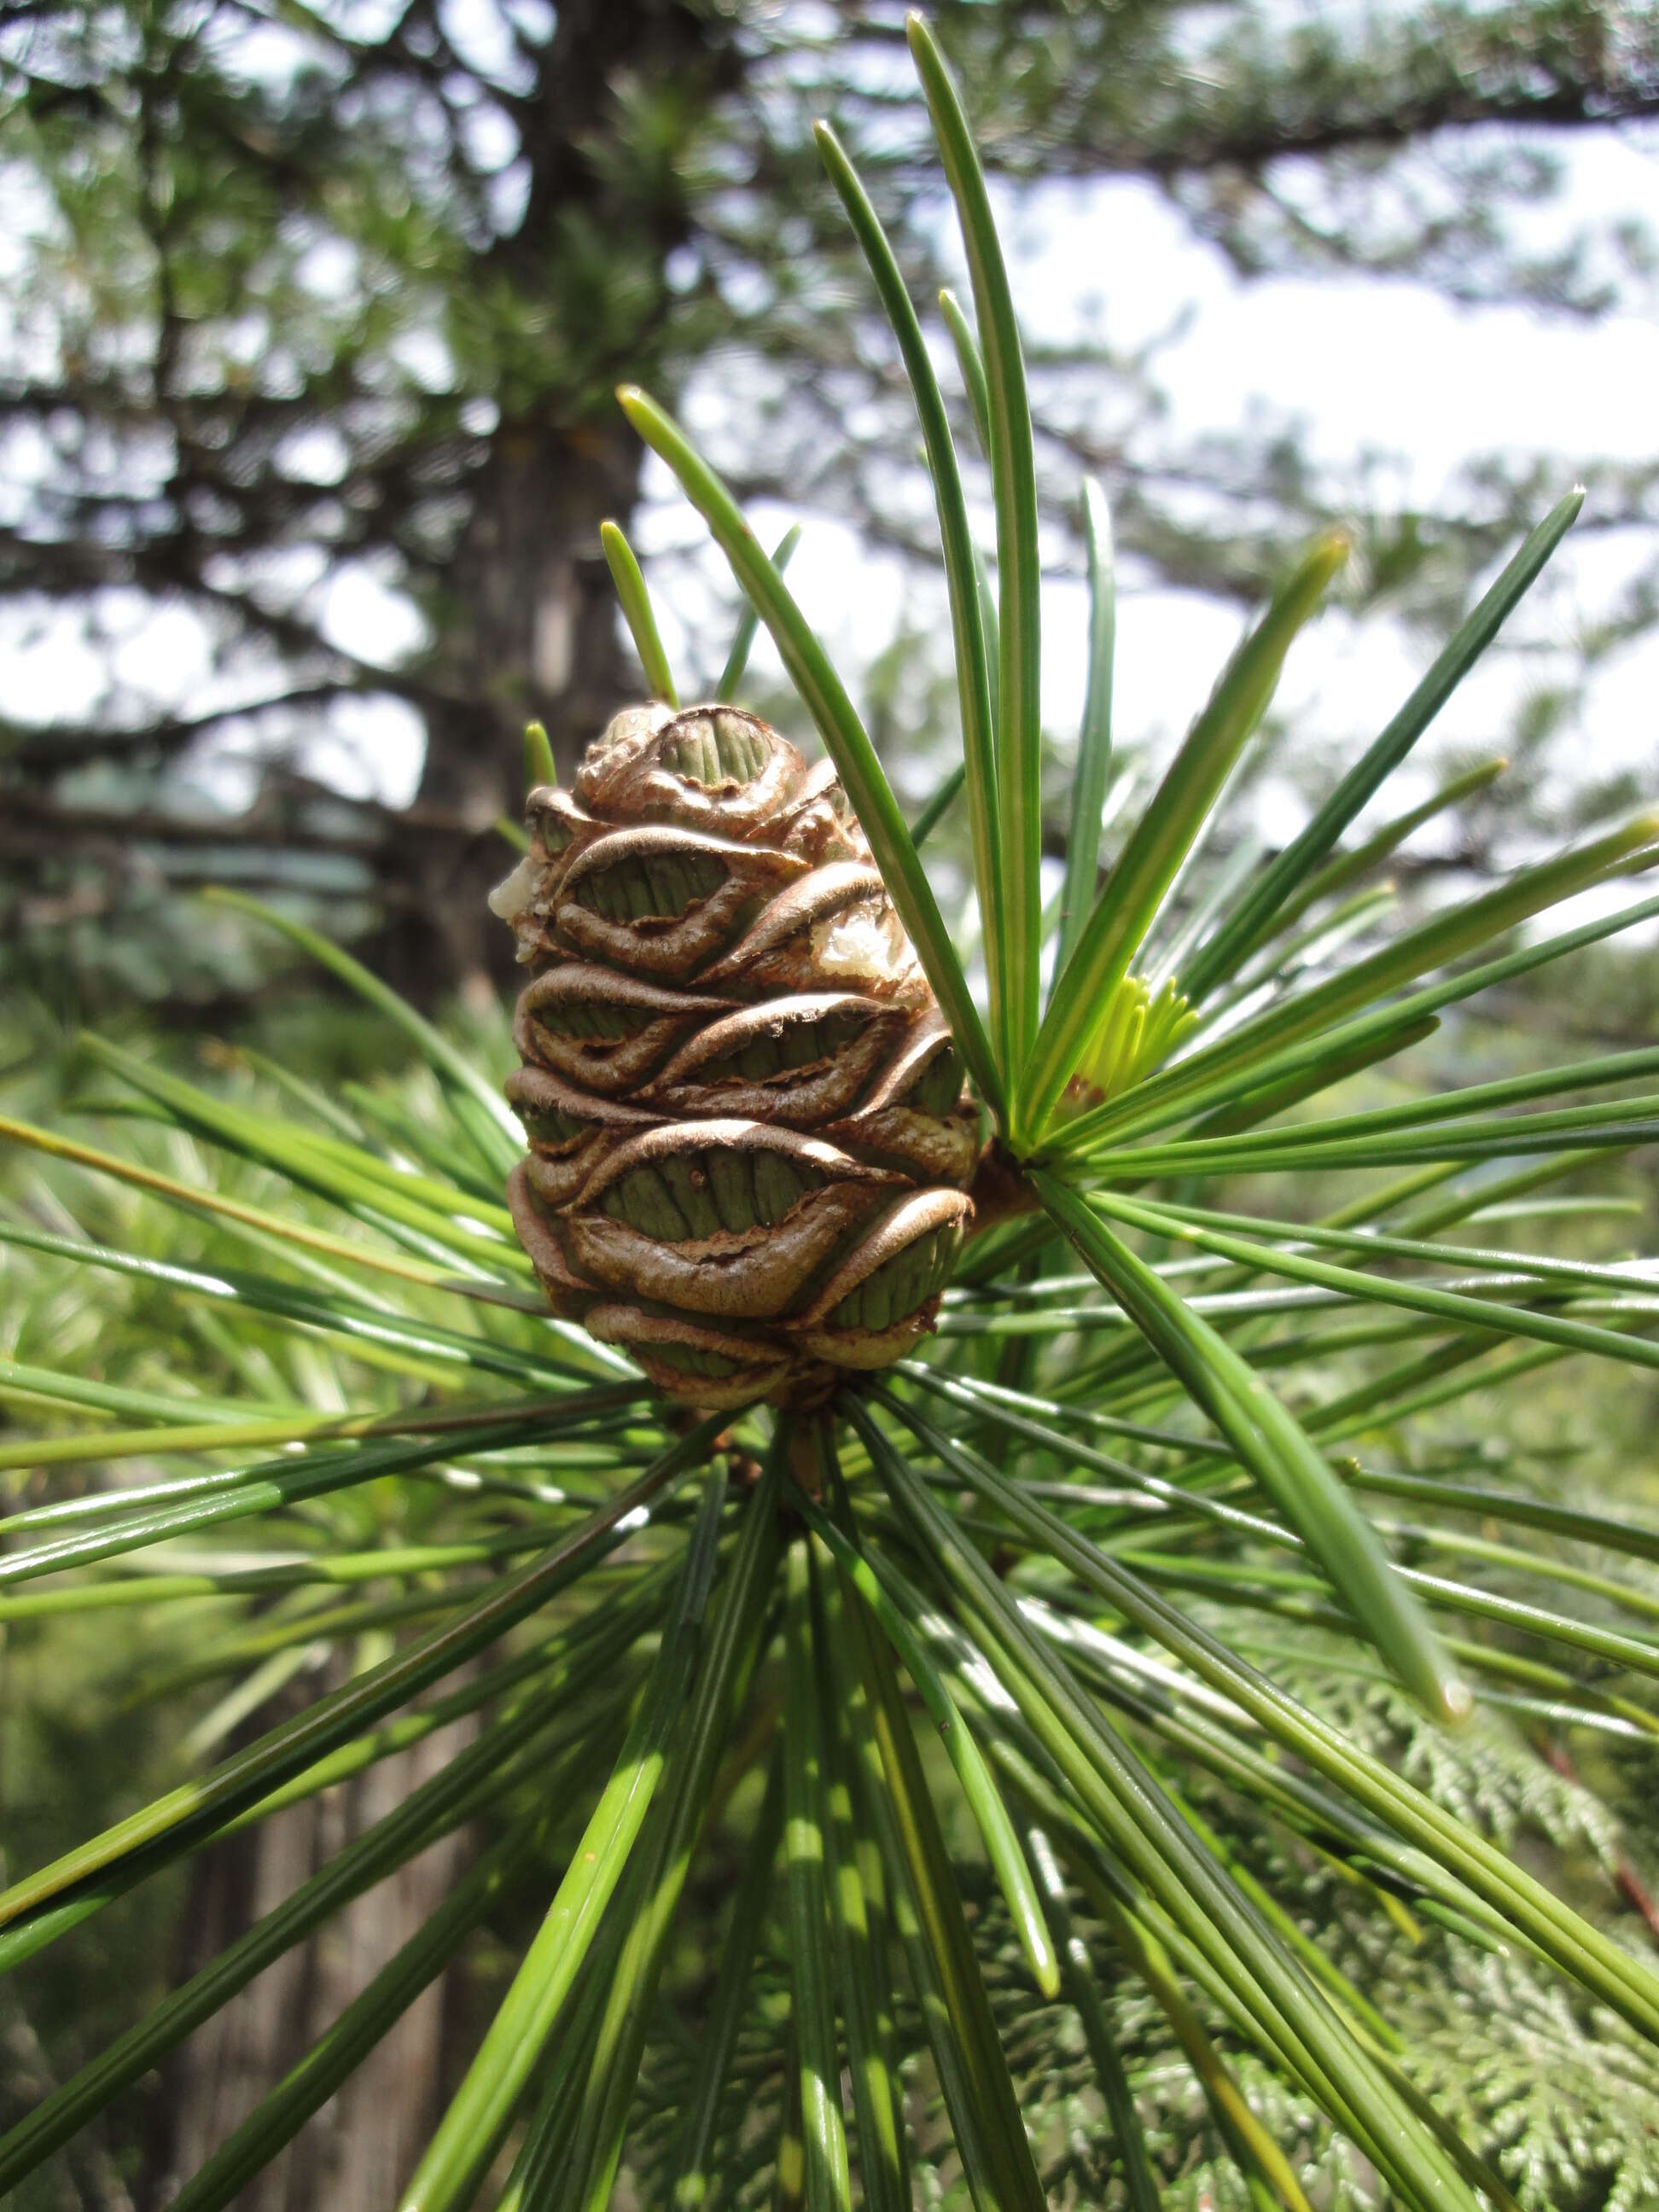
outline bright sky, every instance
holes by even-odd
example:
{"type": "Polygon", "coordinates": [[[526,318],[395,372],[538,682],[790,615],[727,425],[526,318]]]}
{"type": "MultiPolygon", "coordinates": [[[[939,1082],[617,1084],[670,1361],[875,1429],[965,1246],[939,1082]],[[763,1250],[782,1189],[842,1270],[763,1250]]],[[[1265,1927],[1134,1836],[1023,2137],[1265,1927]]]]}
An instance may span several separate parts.
{"type": "MultiPolygon", "coordinates": [[[[1243,283],[1215,249],[1194,242],[1162,196],[1136,181],[1049,191],[1010,226],[1018,292],[1032,329],[1062,335],[1092,297],[1115,346],[1146,339],[1188,310],[1190,325],[1160,362],[1176,432],[1195,433],[1290,417],[1304,424],[1311,453],[1346,477],[1370,456],[1371,495],[1380,505],[1431,503],[1467,455],[1491,449],[1634,460],[1655,459],[1659,325],[1651,306],[1593,325],[1510,307],[1454,307],[1420,285],[1334,278],[1243,283]]],[[[1236,610],[1149,584],[1127,566],[1118,632],[1115,725],[1122,738],[1168,750],[1203,699],[1240,626],[1236,610]]],[[[1421,671],[1425,650],[1387,624],[1328,617],[1296,647],[1279,704],[1328,744],[1358,744],[1382,722],[1421,671]]],[[[791,583],[849,675],[890,639],[910,585],[895,562],[868,553],[842,527],[811,522],[791,572],[791,583]]],[[[1659,792],[1659,637],[1612,659],[1595,678],[1581,733],[1563,765],[1634,766],[1649,789],[1659,792]]],[[[1563,654],[1651,542],[1585,534],[1569,541],[1514,627],[1563,654]]],[[[402,803],[418,779],[421,739],[413,715],[392,703],[362,702],[313,751],[309,765],[345,787],[402,803]]],[[[1601,216],[1650,206],[1659,133],[1598,133],[1573,143],[1571,191],[1538,221],[1553,236],[1601,216]]],[[[0,636],[0,681],[13,714],[76,715],[94,697],[94,665],[59,623],[33,637],[0,636]]],[[[194,623],[176,611],[148,617],[118,643],[121,675],[161,697],[201,696],[210,672],[194,623]]],[[[420,639],[413,611],[364,568],[338,574],[327,592],[327,627],[369,657],[393,663],[420,639]]],[[[1520,690],[1565,665],[1534,654],[1468,684],[1424,746],[1423,787],[1437,749],[1449,743],[1498,744],[1520,690]]],[[[1084,685],[1082,587],[1058,578],[1045,602],[1045,718],[1057,732],[1074,725],[1084,685]]],[[[216,798],[234,802],[246,786],[231,737],[207,781],[216,798]]],[[[1301,805],[1288,785],[1267,795],[1270,835],[1293,827],[1301,805]]],[[[683,514],[664,522],[676,543],[688,539],[683,514]]],[[[1393,785],[1390,811],[1418,794],[1393,785]]],[[[757,515],[763,534],[790,518],[757,515]]]]}
{"type": "MultiPolygon", "coordinates": [[[[1659,315],[1628,313],[1591,325],[1519,307],[1458,307],[1421,285],[1335,278],[1243,283],[1217,249],[1196,242],[1159,193],[1134,180],[1049,195],[1036,216],[1044,237],[1016,270],[1022,301],[1072,301],[1085,269],[1104,301],[1103,328],[1117,346],[1146,340],[1190,310],[1187,334],[1160,359],[1174,430],[1195,434],[1291,416],[1305,426],[1309,452],[1346,477],[1369,454],[1379,505],[1431,503],[1469,456],[1494,449],[1638,462],[1659,459],[1659,315]]],[[[1123,735],[1171,746],[1200,703],[1241,627],[1237,611],[1190,593],[1137,584],[1132,563],[1125,574],[1117,639],[1115,720],[1123,735]]],[[[1297,646],[1281,688],[1279,708],[1332,738],[1370,734],[1420,673],[1425,649],[1388,623],[1328,617],[1297,646]]],[[[1589,535],[1580,528],[1516,618],[1512,632],[1571,653],[1577,634],[1652,546],[1647,534],[1589,535]]],[[[1659,791],[1659,636],[1613,659],[1595,678],[1583,722],[1599,774],[1615,762],[1633,765],[1659,791]]],[[[899,578],[822,531],[805,542],[790,573],[802,598],[838,639],[866,635],[869,609],[894,604],[899,578]]],[[[1644,149],[1607,133],[1582,145],[1563,217],[1579,220],[1650,200],[1659,134],[1644,149]]],[[[1070,727],[1082,704],[1084,609],[1081,585],[1056,580],[1045,599],[1045,708],[1051,728],[1070,727]]],[[[1549,665],[1528,655],[1526,664],[1470,679],[1425,746],[1496,738],[1522,686],[1547,678],[1549,665]]],[[[1562,463],[1560,490],[1570,486],[1571,458],[1562,463]]],[[[1393,785],[1390,811],[1410,799],[1393,785]]]]}

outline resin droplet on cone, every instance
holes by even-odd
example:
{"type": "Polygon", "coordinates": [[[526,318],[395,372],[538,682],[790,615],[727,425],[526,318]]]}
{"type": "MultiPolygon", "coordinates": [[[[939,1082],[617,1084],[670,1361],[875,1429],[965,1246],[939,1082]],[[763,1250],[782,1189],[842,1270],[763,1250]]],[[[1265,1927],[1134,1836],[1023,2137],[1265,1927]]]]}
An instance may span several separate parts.
{"type": "Polygon", "coordinates": [[[523,1065],[507,1085],[532,1148],[508,1185],[517,1230],[555,1310],[628,1351],[662,1389],[706,1409],[754,1401],[810,1405],[832,1390],[840,1370],[884,1367],[927,1334],[973,1209],[964,1193],[979,1157],[979,1127],[950,1036],[830,764],[809,769],[795,748],[759,720],[732,708],[627,709],[588,751],[572,791],[538,787],[526,803],[532,851],[491,899],[534,974],[518,1002],[514,1037],[523,1065]]]}

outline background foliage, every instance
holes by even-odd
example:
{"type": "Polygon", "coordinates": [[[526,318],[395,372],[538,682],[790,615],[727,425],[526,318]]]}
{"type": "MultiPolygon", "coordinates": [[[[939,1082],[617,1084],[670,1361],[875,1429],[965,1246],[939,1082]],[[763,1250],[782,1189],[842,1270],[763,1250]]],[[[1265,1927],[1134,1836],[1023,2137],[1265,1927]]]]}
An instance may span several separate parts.
{"type": "MultiPolygon", "coordinates": [[[[0,158],[17,228],[0,275],[0,579],[13,641],[36,640],[27,700],[0,717],[9,936],[64,994],[116,975],[157,997],[234,1003],[246,971],[175,921],[167,886],[211,879],[306,890],[424,1003],[502,957],[479,915],[519,726],[539,715],[566,769],[629,688],[596,526],[654,503],[664,585],[679,582],[697,677],[712,681],[725,630],[689,541],[609,397],[624,374],[686,404],[740,495],[854,525],[865,546],[933,557],[908,404],[810,145],[812,120],[827,116],[862,170],[936,345],[945,343],[935,292],[961,280],[896,5],[692,0],[410,0],[18,1],[0,26],[0,158]],[[414,805],[387,814],[373,752],[424,743],[414,805]]],[[[1246,279],[1282,272],[1433,285],[1451,297],[1593,319],[1640,311],[1656,262],[1641,200],[1586,218],[1571,196],[1578,148],[1643,147],[1659,100],[1659,49],[1648,11],[1564,0],[1306,15],[1245,6],[946,0],[937,26],[1022,241],[1069,222],[1068,300],[1043,264],[1027,305],[1040,491],[1063,558],[1079,467],[1108,469],[1128,576],[1254,602],[1288,543],[1335,515],[1361,527],[1349,589],[1443,635],[1474,573],[1567,481],[1591,484],[1592,526],[1613,579],[1575,623],[1575,654],[1603,660],[1652,619],[1652,470],[1604,459],[1589,404],[1400,502],[1383,456],[1331,456],[1284,410],[1199,434],[1169,410],[1166,343],[1125,337],[1111,199],[1079,198],[1110,179],[1139,179],[1246,279]]],[[[1574,662],[1554,659],[1500,741],[1519,758],[1573,731],[1574,662]]]]}

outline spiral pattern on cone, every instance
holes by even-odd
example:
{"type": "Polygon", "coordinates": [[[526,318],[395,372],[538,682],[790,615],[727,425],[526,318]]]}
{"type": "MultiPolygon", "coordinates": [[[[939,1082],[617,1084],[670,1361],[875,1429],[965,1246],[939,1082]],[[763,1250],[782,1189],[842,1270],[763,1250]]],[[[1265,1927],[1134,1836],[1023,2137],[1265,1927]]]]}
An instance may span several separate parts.
{"type": "Polygon", "coordinates": [[[538,787],[526,801],[531,852],[491,899],[534,974],[518,1000],[514,1034],[522,1064],[507,1087],[532,1149],[508,1183],[516,1229],[554,1310],[628,1352],[663,1390],[706,1410],[755,1401],[807,1406],[825,1397],[843,1373],[888,1365],[927,1332],[973,1208],[964,1192],[979,1156],[979,1129],[952,1042],[830,763],[809,769],[794,746],[752,715],[726,706],[626,709],[588,750],[572,791],[538,787]]]}

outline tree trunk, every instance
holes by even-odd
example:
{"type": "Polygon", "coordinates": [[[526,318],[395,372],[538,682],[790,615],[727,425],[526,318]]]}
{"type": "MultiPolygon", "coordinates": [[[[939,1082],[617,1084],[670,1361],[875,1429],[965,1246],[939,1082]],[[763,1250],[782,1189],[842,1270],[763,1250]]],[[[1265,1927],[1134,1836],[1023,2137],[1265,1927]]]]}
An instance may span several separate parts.
{"type": "Polygon", "coordinates": [[[575,430],[529,420],[503,425],[474,489],[472,514],[453,571],[452,620],[441,649],[443,689],[468,704],[432,715],[417,804],[465,819],[475,834],[463,841],[411,840],[409,865],[419,872],[413,907],[393,922],[371,957],[379,971],[422,1004],[453,992],[499,994],[512,984],[512,939],[484,905],[489,890],[507,872],[512,857],[493,825],[502,814],[516,821],[522,807],[522,730],[532,718],[546,724],[562,777],[633,689],[618,631],[616,599],[597,532],[603,519],[628,520],[636,499],[641,453],[627,425],[575,430]]]}
{"type": "MultiPolygon", "coordinates": [[[[354,1902],[308,1942],[283,1955],[181,2046],[165,2068],[137,2201],[149,2212],[161,2212],[179,2186],[250,2113],[448,1894],[471,1854],[465,1832],[447,1836],[354,1902]]],[[[429,1984],[336,2094],[234,2200],[239,2212],[389,2212],[441,2114],[445,2090],[447,1975],[429,1984]]],[[[336,1789],[292,1807],[207,1853],[196,1869],[176,1980],[195,1972],[451,1759],[472,1734],[471,1723],[455,1723],[336,1789]]]]}
{"type": "MultiPolygon", "coordinates": [[[[549,387],[503,416],[487,463],[470,488],[471,515],[448,580],[446,618],[434,672],[444,693],[465,706],[431,715],[419,801],[476,824],[476,834],[445,855],[435,844],[410,857],[418,877],[413,916],[394,922],[376,961],[382,973],[425,1003],[453,990],[501,989],[513,979],[510,939],[483,905],[507,856],[490,824],[520,807],[522,726],[532,718],[545,722],[563,775],[633,688],[597,526],[609,516],[626,525],[637,501],[641,449],[608,394],[617,377],[646,374],[672,386],[669,258],[686,235],[688,216],[674,163],[630,162],[631,114],[653,96],[696,114],[741,78],[744,58],[732,21],[701,0],[562,0],[533,100],[518,118],[531,180],[522,224],[489,252],[495,281],[537,299],[545,292],[548,258],[567,222],[611,252],[623,279],[605,327],[605,348],[570,388],[549,387]]],[[[568,311],[583,313],[578,285],[568,311]]]]}

